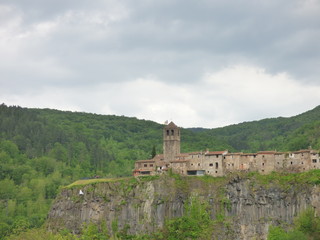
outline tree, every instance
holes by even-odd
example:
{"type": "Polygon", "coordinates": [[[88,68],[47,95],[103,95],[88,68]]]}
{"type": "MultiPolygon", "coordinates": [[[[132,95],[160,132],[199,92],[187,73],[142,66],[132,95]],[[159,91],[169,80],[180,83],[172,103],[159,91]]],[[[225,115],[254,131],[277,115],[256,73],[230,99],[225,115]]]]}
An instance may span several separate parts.
{"type": "Polygon", "coordinates": [[[156,155],[156,146],[154,145],[152,149],[151,155],[151,159],[153,159],[156,155]]]}

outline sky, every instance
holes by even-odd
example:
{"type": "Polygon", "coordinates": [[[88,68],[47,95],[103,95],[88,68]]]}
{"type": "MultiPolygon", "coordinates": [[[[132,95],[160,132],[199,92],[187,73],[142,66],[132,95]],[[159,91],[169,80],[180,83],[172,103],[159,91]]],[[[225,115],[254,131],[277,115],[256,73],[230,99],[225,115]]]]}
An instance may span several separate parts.
{"type": "Polygon", "coordinates": [[[94,0],[0,0],[0,103],[33,108],[46,108],[102,114],[121,115],[163,123],[167,120],[175,122],[178,126],[214,128],[242,122],[282,116],[287,117],[296,115],[312,109],[320,104],[320,0],[134,0],[94,0]]]}

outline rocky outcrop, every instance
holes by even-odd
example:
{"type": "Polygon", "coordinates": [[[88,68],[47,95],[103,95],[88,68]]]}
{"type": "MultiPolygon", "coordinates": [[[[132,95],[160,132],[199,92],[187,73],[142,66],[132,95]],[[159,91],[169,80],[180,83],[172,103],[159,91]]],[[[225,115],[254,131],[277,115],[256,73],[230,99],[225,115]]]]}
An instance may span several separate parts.
{"type": "Polygon", "coordinates": [[[253,179],[234,177],[230,179],[220,179],[189,177],[172,177],[164,176],[153,180],[133,179],[93,184],[66,189],[63,189],[55,201],[48,216],[47,225],[52,230],[69,229],[74,233],[79,233],[83,222],[90,222],[106,224],[110,231],[116,227],[120,229],[126,227],[129,233],[134,234],[152,232],[162,228],[166,219],[183,216],[184,205],[191,196],[196,196],[200,199],[207,202],[210,208],[212,219],[223,216],[224,223],[220,229],[215,229],[215,233],[212,239],[266,239],[269,226],[273,224],[292,223],[295,216],[308,207],[314,207],[320,215],[320,188],[309,185],[292,185],[282,186],[274,184],[257,184],[253,179]],[[84,194],[79,195],[80,189],[84,194]]]}

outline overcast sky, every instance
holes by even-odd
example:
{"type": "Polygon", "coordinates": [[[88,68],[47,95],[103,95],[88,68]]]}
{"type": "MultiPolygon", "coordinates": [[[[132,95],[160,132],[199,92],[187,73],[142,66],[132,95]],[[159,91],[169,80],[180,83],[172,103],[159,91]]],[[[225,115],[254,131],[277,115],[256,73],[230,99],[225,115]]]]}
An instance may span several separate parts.
{"type": "Polygon", "coordinates": [[[0,0],[0,103],[25,107],[48,108],[104,114],[122,115],[151,120],[162,123],[166,120],[172,120],[178,125],[184,127],[201,127],[214,128],[242,122],[281,116],[293,116],[320,105],[320,0],[112,0],[0,0]]]}

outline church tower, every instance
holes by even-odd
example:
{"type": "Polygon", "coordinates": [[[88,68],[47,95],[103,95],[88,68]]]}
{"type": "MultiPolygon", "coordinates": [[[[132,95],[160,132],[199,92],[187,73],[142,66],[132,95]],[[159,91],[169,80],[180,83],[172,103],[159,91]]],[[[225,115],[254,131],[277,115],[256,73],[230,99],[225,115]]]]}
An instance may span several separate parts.
{"type": "Polygon", "coordinates": [[[169,124],[164,127],[163,134],[163,145],[164,161],[167,162],[174,160],[176,155],[180,154],[180,129],[172,122],[169,123],[169,124]]]}

